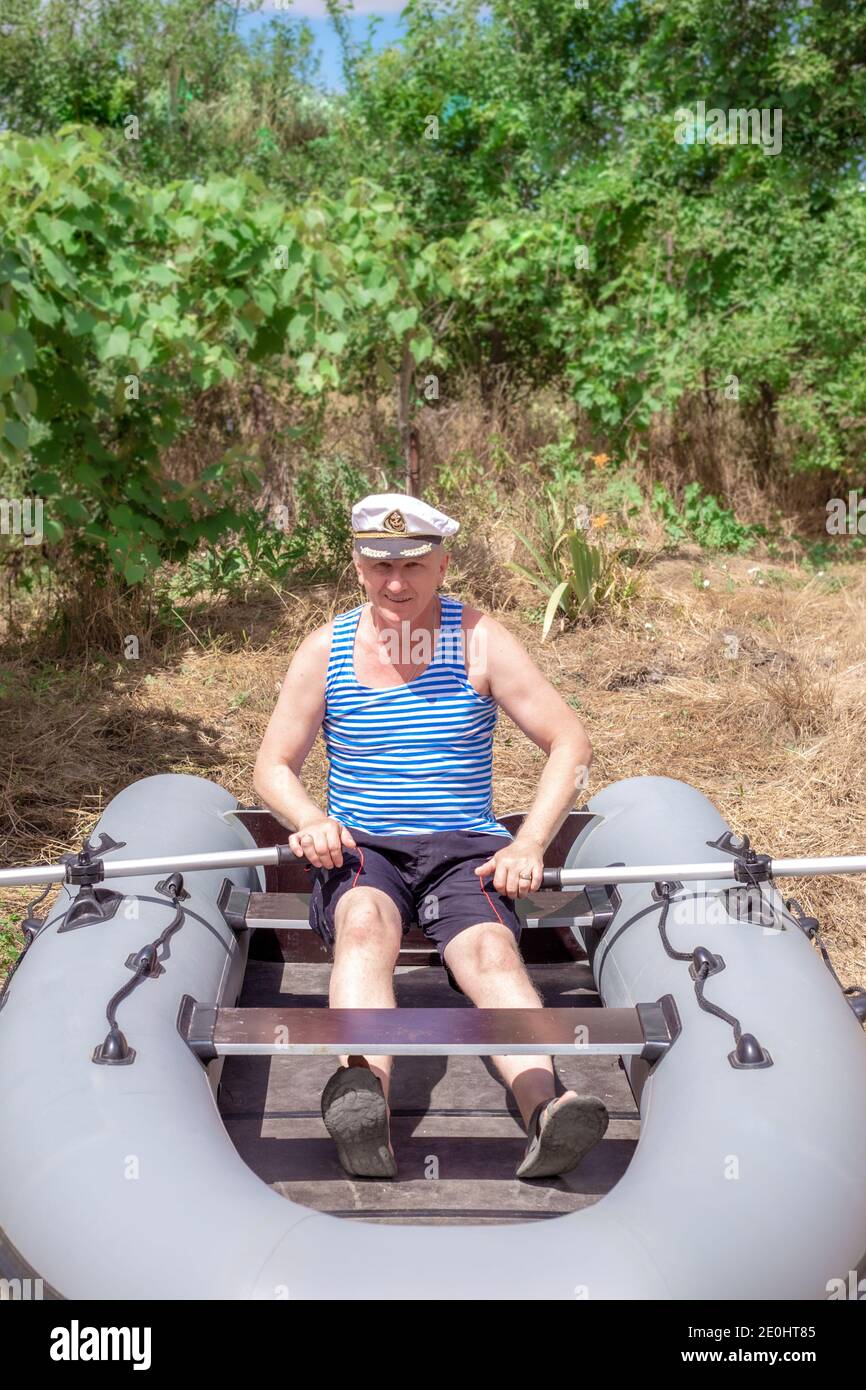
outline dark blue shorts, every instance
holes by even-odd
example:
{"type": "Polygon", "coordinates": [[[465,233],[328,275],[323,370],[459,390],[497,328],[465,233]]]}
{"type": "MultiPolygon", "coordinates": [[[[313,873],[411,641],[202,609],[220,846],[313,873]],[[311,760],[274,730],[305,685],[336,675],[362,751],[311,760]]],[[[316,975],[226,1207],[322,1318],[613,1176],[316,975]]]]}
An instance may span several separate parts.
{"type": "Polygon", "coordinates": [[[334,913],[340,898],[354,886],[377,887],[395,902],[401,915],[404,936],[415,922],[436,947],[444,964],[444,948],[457,934],[469,926],[488,921],[501,921],[519,942],[522,924],[515,910],[515,900],[494,890],[492,872],[482,880],[472,871],[510,841],[504,835],[458,830],[415,835],[379,836],[347,826],[359,849],[342,848],[343,866],[334,869],[310,868],[312,883],[309,910],[310,925],[332,953],[335,939],[334,913]]]}

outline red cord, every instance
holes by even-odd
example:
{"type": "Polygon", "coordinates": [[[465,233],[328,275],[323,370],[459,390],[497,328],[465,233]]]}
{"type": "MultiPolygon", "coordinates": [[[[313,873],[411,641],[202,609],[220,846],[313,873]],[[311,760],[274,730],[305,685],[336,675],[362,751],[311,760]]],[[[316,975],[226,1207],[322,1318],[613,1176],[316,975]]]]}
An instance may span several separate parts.
{"type": "Polygon", "coordinates": [[[504,925],[505,925],[504,921],[498,912],[495,905],[492,901],[484,886],[482,877],[479,877],[479,884],[484,895],[487,899],[498,921],[504,925]]]}
{"type": "Polygon", "coordinates": [[[356,884],[358,878],[364,869],[364,854],[363,847],[359,846],[356,846],[361,859],[361,863],[352,884],[353,888],[356,884]]]}

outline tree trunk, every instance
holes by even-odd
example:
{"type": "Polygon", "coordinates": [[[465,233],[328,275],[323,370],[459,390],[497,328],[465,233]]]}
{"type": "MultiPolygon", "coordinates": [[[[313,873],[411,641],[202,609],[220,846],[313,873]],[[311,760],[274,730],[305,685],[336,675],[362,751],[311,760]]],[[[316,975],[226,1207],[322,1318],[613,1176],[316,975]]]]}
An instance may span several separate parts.
{"type": "Polygon", "coordinates": [[[178,89],[180,77],[180,65],[176,56],[172,55],[167,65],[168,75],[168,111],[169,125],[174,128],[177,120],[178,104],[178,89]]]}
{"type": "Polygon", "coordinates": [[[421,497],[419,438],[417,429],[411,425],[409,432],[409,439],[407,465],[407,494],[416,497],[421,497]]]}
{"type": "Polygon", "coordinates": [[[399,377],[398,414],[398,422],[401,446],[406,467],[405,488],[407,495],[420,497],[420,457],[418,433],[411,421],[412,400],[411,400],[415,366],[414,360],[407,341],[403,350],[399,377]]]}

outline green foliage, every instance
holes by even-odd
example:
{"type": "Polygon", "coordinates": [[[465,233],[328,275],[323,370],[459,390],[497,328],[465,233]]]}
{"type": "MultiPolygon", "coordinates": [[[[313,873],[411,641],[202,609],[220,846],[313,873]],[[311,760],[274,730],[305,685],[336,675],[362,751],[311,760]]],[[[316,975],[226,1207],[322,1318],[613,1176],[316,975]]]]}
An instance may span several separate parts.
{"type": "Polygon", "coordinates": [[[573,427],[563,433],[558,439],[539,448],[536,458],[536,465],[544,476],[551,476],[554,488],[563,489],[582,485],[584,476],[584,465],[576,450],[574,440],[575,432],[573,427]]]}
{"type": "Polygon", "coordinates": [[[273,186],[303,190],[310,182],[304,157],[298,164],[298,149],[327,138],[331,105],[310,91],[315,74],[312,30],[287,14],[255,34],[248,45],[239,37],[235,0],[137,0],[101,0],[97,6],[78,0],[0,0],[0,110],[4,126],[26,136],[49,135],[70,122],[100,127],[130,174],[155,181],[249,170],[266,177],[273,186]]]}
{"type": "Polygon", "coordinates": [[[246,364],[290,382],[300,397],[319,398],[333,388],[359,389],[377,375],[389,382],[408,352],[416,366],[441,358],[427,309],[456,288],[453,246],[424,247],[390,199],[361,179],[336,203],[323,198],[292,211],[265,195],[254,177],[176,182],[157,190],[124,179],[93,130],[70,128],[51,141],[0,135],[0,460],[26,471],[25,487],[45,499],[45,541],[57,544],[68,531],[76,555],[96,567],[109,560],[129,584],[136,584],[164,558],[181,561],[198,543],[243,525],[239,512],[259,486],[251,455],[235,445],[186,486],[165,472],[165,455],[190,429],[187,406],[193,394],[239,376],[246,364]]]}
{"type": "MultiPolygon", "coordinates": [[[[327,6],[344,47],[345,95],[316,89],[310,28],[282,15],[246,45],[231,0],[0,1],[0,466],[4,486],[45,499],[44,546],[6,548],[19,583],[61,554],[98,571],[110,563],[129,584],[233,535],[212,575],[218,585],[263,567],[281,573],[285,545],[249,529],[248,515],[261,495],[254,453],[230,447],[191,482],[174,476],[190,435],[195,397],[247,373],[315,405],[335,390],[349,396],[401,389],[402,425],[431,386],[505,371],[514,391],[548,383],[570,392],[570,418],[618,458],[633,457],[660,411],[674,418],[696,399],[704,411],[734,413],[759,482],[776,466],[857,475],[866,433],[866,203],[864,183],[866,9],[849,0],[828,7],[783,0],[721,8],[712,0],[633,0],[579,8],[570,0],[411,0],[400,45],[375,53],[371,43],[353,44],[339,0],[327,6]],[[708,108],[783,112],[782,146],[710,142],[696,126],[681,140],[682,111],[701,99],[708,108]]],[[[538,461],[562,495],[572,488],[628,518],[641,504],[625,473],[592,481],[572,424],[538,461]]],[[[658,501],[672,537],[690,535],[712,549],[745,549],[754,537],[714,498],[687,489],[682,506],[658,501]]],[[[337,552],[328,536],[298,534],[298,564],[329,568],[337,552]]]]}
{"type": "Polygon", "coordinates": [[[239,216],[242,187],[177,185],[157,194],[126,181],[103,154],[101,138],[93,131],[69,129],[56,140],[26,141],[10,135],[0,137],[0,401],[6,422],[0,455],[10,465],[27,464],[26,490],[44,499],[44,537],[50,546],[69,534],[74,553],[97,567],[108,559],[129,584],[135,584],[165,556],[178,559],[203,537],[212,538],[237,518],[231,502],[238,489],[256,482],[246,455],[232,448],[192,485],[184,486],[164,473],[161,458],[187,427],[186,406],[191,393],[236,376],[241,348],[255,339],[257,325],[276,304],[253,273],[263,257],[260,233],[239,216]],[[129,243],[129,226],[138,227],[138,240],[129,243]]]}
{"type": "Polygon", "coordinates": [[[621,443],[644,432],[657,414],[699,390],[720,402],[737,401],[762,450],[761,418],[771,411],[784,423],[799,468],[851,466],[859,457],[866,377],[854,327],[863,317],[864,202],[856,176],[866,125],[860,58],[866,44],[866,13],[851,0],[827,10],[786,0],[720,11],[707,0],[578,7],[565,0],[497,0],[482,24],[480,0],[458,0],[446,6],[418,0],[406,10],[407,34],[400,47],[375,55],[368,47],[350,70],[344,157],[364,159],[364,170],[396,190],[428,233],[460,236],[474,291],[472,313],[458,315],[452,329],[464,364],[478,370],[503,363],[531,383],[564,379],[591,425],[621,443]],[[751,143],[730,146],[677,138],[678,108],[699,98],[726,111],[754,107],[784,113],[783,147],[771,154],[751,143]]]}
{"type": "Polygon", "coordinates": [[[566,578],[559,583],[550,595],[544,617],[542,631],[542,640],[546,639],[555,617],[557,608],[561,608],[566,618],[589,615],[595,606],[597,592],[604,570],[604,553],[600,548],[589,545],[583,535],[576,531],[569,531],[564,541],[567,548],[564,567],[568,570],[566,578]]]}
{"type": "Polygon", "coordinates": [[[490,474],[470,451],[460,450],[439,466],[429,489],[425,491],[425,498],[434,506],[446,510],[450,507],[460,508],[463,517],[472,516],[480,518],[482,524],[498,513],[502,506],[503,500],[496,485],[495,474],[490,474]]]}
{"type": "Polygon", "coordinates": [[[536,527],[538,538],[536,544],[531,543],[524,534],[512,527],[512,532],[520,540],[535,562],[538,571],[535,575],[515,562],[511,562],[511,567],[542,589],[555,587],[563,578],[559,568],[558,553],[569,531],[565,513],[565,503],[559,490],[549,484],[544,490],[544,503],[538,510],[536,516],[536,527]]]}
{"type": "Polygon", "coordinates": [[[661,484],[656,484],[653,490],[652,501],[652,506],[661,516],[668,536],[671,542],[676,543],[686,537],[687,530],[674,501],[665,487],[661,484]]]}
{"type": "Polygon", "coordinates": [[[676,542],[688,537],[709,550],[746,552],[752,547],[757,537],[767,533],[763,526],[738,522],[732,510],[723,507],[716,497],[704,494],[700,484],[694,481],[684,488],[682,510],[678,509],[664,485],[656,484],[653,491],[652,504],[655,510],[660,513],[670,540],[676,542]]]}
{"type": "Polygon", "coordinates": [[[168,590],[170,599],[190,598],[202,591],[215,596],[247,593],[251,588],[266,582],[281,583],[292,570],[295,562],[295,552],[280,530],[258,511],[250,510],[239,517],[240,529],[220,538],[215,544],[204,546],[189,556],[177,574],[172,577],[168,590]]]}
{"type": "Polygon", "coordinates": [[[299,473],[294,485],[294,501],[295,519],[291,535],[296,568],[307,576],[320,580],[337,578],[347,568],[352,545],[351,506],[371,490],[370,482],[361,469],[350,461],[339,458],[317,460],[299,473]]]}
{"type": "Polygon", "coordinates": [[[645,501],[644,495],[633,474],[627,470],[609,477],[605,477],[598,491],[599,506],[603,509],[618,513],[627,520],[638,515],[642,509],[645,501]]]}
{"type": "Polygon", "coordinates": [[[858,534],[844,537],[834,537],[814,542],[804,542],[804,552],[802,558],[803,567],[815,573],[825,572],[835,564],[850,562],[862,556],[866,550],[866,536],[858,534]]]}
{"type": "Polygon", "coordinates": [[[293,483],[292,520],[288,520],[277,505],[266,511],[251,507],[238,517],[238,525],[211,545],[203,544],[189,556],[171,580],[168,591],[170,598],[190,598],[203,591],[216,596],[245,594],[260,584],[282,585],[287,579],[322,582],[339,578],[349,562],[352,540],[350,516],[353,502],[370,490],[368,480],[353,463],[339,458],[335,460],[319,459],[301,470],[293,483]]]}
{"type": "Polygon", "coordinates": [[[4,911],[0,912],[0,987],[1,989],[9,969],[20,954],[24,944],[24,940],[20,930],[20,923],[23,918],[23,912],[14,910],[9,912],[4,911]]]}
{"type": "Polygon", "coordinates": [[[534,561],[537,568],[534,572],[518,562],[508,560],[507,565],[546,595],[547,601],[542,623],[542,641],[549,634],[558,610],[565,622],[593,618],[606,602],[627,603],[636,591],[635,580],[625,573],[623,549],[608,550],[598,545],[592,545],[581,531],[573,528],[567,520],[565,499],[556,488],[549,485],[545,488],[545,505],[540,509],[536,522],[539,540],[534,544],[525,535],[513,528],[513,534],[519,539],[534,561]]]}
{"type": "Polygon", "coordinates": [[[570,497],[579,503],[590,504],[597,514],[617,513],[625,524],[643,509],[645,498],[632,469],[619,467],[603,454],[593,456],[587,451],[579,453],[573,444],[573,431],[570,430],[555,442],[542,447],[536,456],[536,465],[550,480],[550,489],[563,499],[570,497]]]}

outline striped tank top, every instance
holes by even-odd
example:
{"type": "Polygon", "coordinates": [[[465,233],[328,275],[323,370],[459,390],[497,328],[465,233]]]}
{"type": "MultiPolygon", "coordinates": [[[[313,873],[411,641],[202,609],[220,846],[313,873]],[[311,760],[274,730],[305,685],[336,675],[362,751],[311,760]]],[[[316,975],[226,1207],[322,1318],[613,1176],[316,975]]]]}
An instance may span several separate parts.
{"type": "Polygon", "coordinates": [[[322,730],[328,758],[328,813],[347,826],[379,835],[414,835],[455,829],[512,836],[492,815],[492,740],[499,707],[492,696],[480,697],[468,680],[465,664],[465,641],[461,627],[462,603],[440,595],[441,615],[432,663],[409,683],[381,690],[363,686],[356,680],[353,655],[356,632],[365,604],[335,617],[327,672],[322,730]]]}

